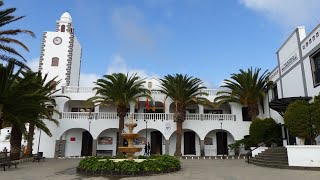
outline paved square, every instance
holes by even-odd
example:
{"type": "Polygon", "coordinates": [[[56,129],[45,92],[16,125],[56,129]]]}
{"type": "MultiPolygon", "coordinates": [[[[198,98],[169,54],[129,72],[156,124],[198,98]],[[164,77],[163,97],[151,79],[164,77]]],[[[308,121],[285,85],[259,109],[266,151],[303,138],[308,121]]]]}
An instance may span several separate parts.
{"type": "MultiPolygon", "coordinates": [[[[260,167],[245,163],[243,159],[241,160],[182,160],[182,165],[183,169],[179,172],[163,175],[141,177],[121,178],[124,180],[136,180],[140,179],[153,180],[157,180],[161,179],[168,180],[205,180],[209,179],[218,180],[302,180],[320,180],[320,171],[308,171],[288,170],[268,168],[260,167]]],[[[45,162],[36,163],[29,162],[20,164],[17,169],[11,168],[7,171],[0,170],[0,179],[11,180],[72,180],[91,179],[89,180],[104,179],[116,180],[119,178],[93,177],[85,177],[76,174],[75,169],[79,161],[78,159],[49,159],[45,162]]]]}

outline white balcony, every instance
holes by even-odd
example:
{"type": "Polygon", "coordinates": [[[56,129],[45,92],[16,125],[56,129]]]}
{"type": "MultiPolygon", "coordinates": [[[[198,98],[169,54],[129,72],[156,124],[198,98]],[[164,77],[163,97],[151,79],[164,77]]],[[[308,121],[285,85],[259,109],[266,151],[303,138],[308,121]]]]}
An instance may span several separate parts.
{"type": "MultiPolygon", "coordinates": [[[[59,119],[114,119],[112,120],[120,118],[118,117],[116,112],[101,112],[97,113],[93,112],[94,113],[82,112],[62,112],[61,114],[61,118],[59,119]]],[[[236,115],[232,114],[186,114],[186,119],[187,121],[191,120],[204,121],[202,120],[209,121],[217,121],[221,120],[226,121],[236,121],[236,115]]],[[[151,120],[158,121],[169,120],[173,120],[174,118],[173,113],[134,113],[134,119],[139,120],[151,120]]],[[[129,114],[127,114],[126,118],[127,118],[129,114]]]]}
{"type": "Polygon", "coordinates": [[[93,89],[93,87],[86,87],[70,86],[62,86],[62,94],[77,93],[91,93],[96,92],[93,89]]]}

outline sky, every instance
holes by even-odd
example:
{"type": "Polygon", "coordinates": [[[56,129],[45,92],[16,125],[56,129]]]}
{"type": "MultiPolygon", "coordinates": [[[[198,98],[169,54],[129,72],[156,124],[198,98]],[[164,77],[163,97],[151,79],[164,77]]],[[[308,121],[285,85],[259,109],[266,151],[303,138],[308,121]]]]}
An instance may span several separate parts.
{"type": "Polygon", "coordinates": [[[241,69],[246,69],[250,67],[260,67],[264,70],[272,70],[277,66],[276,52],[282,44],[297,26],[305,26],[308,34],[319,22],[320,14],[317,8],[320,4],[320,0],[205,0],[96,0],[92,1],[84,0],[5,0],[5,7],[17,7],[16,15],[26,15],[24,19],[7,27],[32,30],[36,35],[35,39],[23,36],[19,37],[29,48],[31,52],[22,52],[28,60],[28,64],[33,70],[37,70],[40,52],[42,35],[43,31],[55,31],[56,22],[66,10],[71,14],[76,35],[82,46],[81,86],[92,86],[92,82],[104,74],[118,72],[130,73],[137,72],[141,77],[150,76],[162,77],[168,74],[182,73],[202,79],[207,88],[216,88],[233,73],[237,73],[241,69]]]}

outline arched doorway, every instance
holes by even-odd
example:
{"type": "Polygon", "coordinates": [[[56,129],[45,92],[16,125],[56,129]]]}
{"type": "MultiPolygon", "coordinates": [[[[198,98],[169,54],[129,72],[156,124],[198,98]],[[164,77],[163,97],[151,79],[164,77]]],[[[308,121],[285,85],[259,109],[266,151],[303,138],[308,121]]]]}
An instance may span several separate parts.
{"type": "Polygon", "coordinates": [[[92,142],[93,142],[91,133],[85,129],[79,128],[71,128],[73,129],[69,129],[62,134],[56,145],[56,150],[57,156],[55,157],[61,157],[80,156],[91,156],[92,154],[92,142]]]}
{"type": "Polygon", "coordinates": [[[186,133],[185,131],[183,135],[184,137],[184,155],[196,155],[195,139],[196,135],[194,131],[186,131],[186,133]]]}
{"type": "Polygon", "coordinates": [[[92,156],[92,146],[93,138],[91,134],[87,131],[84,131],[82,134],[82,141],[81,156],[92,156]]]}
{"type": "Polygon", "coordinates": [[[150,129],[148,128],[146,132],[146,129],[141,130],[137,133],[141,136],[136,140],[136,146],[144,148],[143,149],[140,153],[140,155],[143,155],[145,152],[145,144],[149,142],[150,144],[150,154],[153,155],[162,155],[164,151],[165,146],[163,142],[164,137],[162,133],[159,130],[150,128],[150,129]],[[147,136],[147,141],[146,139],[147,136]]]}
{"type": "Polygon", "coordinates": [[[233,135],[229,132],[225,130],[221,129],[216,129],[209,132],[208,132],[204,140],[204,150],[205,156],[210,156],[223,155],[229,155],[235,153],[232,151],[229,152],[228,145],[234,143],[234,139],[233,135]]]}
{"type": "Polygon", "coordinates": [[[154,155],[152,154],[158,155],[156,154],[162,155],[162,133],[159,131],[155,131],[151,132],[151,149],[150,154],[154,155]]]}
{"type": "Polygon", "coordinates": [[[216,132],[216,137],[217,151],[217,155],[228,155],[228,143],[227,138],[228,140],[227,136],[228,136],[226,132],[219,131],[221,132],[216,132]]]}

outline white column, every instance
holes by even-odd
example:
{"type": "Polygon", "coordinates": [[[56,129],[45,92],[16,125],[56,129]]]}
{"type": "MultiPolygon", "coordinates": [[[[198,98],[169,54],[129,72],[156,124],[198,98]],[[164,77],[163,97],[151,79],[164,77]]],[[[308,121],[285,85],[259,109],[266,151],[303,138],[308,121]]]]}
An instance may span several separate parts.
{"type": "Polygon", "coordinates": [[[134,102],[130,102],[130,113],[134,113],[135,111],[135,103],[134,102]]]}
{"type": "Polygon", "coordinates": [[[199,114],[204,114],[204,109],[203,105],[199,105],[199,114]]]}

